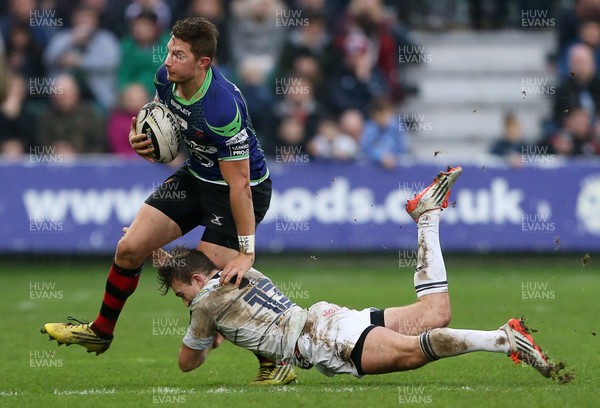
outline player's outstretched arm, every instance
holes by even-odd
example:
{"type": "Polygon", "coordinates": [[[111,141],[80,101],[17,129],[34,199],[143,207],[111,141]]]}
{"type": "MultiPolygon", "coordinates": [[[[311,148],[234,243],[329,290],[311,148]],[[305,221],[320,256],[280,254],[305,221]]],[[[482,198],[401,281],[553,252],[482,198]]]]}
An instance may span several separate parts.
{"type": "Polygon", "coordinates": [[[212,347],[209,347],[203,350],[195,350],[182,343],[182,345],[179,354],[179,368],[184,372],[188,372],[193,370],[201,366],[205,362],[206,358],[212,347]]]}
{"type": "Polygon", "coordinates": [[[249,176],[249,159],[226,161],[220,161],[219,163],[222,174],[230,189],[230,203],[237,230],[240,246],[240,252],[232,260],[228,262],[221,274],[221,283],[228,282],[237,275],[235,283],[237,287],[241,282],[244,273],[253,265],[255,257],[254,251],[255,221],[254,211],[249,176]]]}

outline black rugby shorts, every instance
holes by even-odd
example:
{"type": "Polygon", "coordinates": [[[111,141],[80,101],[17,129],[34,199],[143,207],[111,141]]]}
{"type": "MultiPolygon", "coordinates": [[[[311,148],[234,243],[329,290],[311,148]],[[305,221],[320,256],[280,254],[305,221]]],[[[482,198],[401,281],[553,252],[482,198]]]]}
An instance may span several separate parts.
{"type": "MultiPolygon", "coordinates": [[[[146,199],[145,203],[157,209],[177,223],[184,235],[201,224],[206,228],[201,240],[234,249],[239,250],[236,225],[232,214],[229,197],[229,187],[199,180],[186,169],[182,168],[169,177],[146,199]]],[[[269,207],[272,189],[271,180],[268,178],[259,184],[251,187],[256,226],[263,219],[269,207]]]]}

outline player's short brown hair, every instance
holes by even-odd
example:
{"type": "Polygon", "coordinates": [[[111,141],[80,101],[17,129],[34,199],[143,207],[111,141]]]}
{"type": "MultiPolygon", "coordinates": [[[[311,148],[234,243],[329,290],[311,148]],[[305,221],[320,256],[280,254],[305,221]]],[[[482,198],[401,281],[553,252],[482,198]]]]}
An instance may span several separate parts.
{"type": "Polygon", "coordinates": [[[178,20],[172,28],[171,35],[178,39],[183,41],[191,45],[191,50],[196,59],[206,56],[214,60],[217,48],[217,40],[219,33],[215,25],[207,19],[203,17],[190,17],[184,19],[178,20]]]}
{"type": "Polygon", "coordinates": [[[198,274],[207,275],[213,271],[218,270],[218,268],[204,253],[196,249],[191,249],[179,246],[176,246],[171,253],[171,258],[165,260],[163,265],[158,268],[158,281],[160,285],[160,290],[163,295],[167,294],[174,280],[176,279],[184,283],[190,284],[192,279],[192,274],[198,274]]]}

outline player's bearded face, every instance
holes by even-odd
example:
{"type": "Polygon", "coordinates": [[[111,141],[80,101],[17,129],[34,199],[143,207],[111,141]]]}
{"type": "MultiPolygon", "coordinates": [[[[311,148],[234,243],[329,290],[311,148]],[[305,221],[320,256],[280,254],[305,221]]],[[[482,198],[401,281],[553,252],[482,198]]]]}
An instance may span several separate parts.
{"type": "Polygon", "coordinates": [[[167,55],[164,64],[167,69],[167,75],[170,82],[175,84],[182,83],[192,80],[198,73],[198,61],[192,53],[190,44],[189,44],[172,36],[167,45],[167,55]]]}

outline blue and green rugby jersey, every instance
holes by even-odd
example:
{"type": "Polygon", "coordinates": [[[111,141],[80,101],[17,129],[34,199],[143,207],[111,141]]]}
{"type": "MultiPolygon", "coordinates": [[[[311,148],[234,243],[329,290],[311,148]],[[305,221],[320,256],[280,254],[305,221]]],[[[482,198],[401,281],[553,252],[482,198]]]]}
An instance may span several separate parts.
{"type": "Polygon", "coordinates": [[[154,80],[159,100],[168,106],[170,110],[178,116],[184,140],[188,148],[190,156],[185,165],[191,173],[201,180],[219,184],[226,184],[221,173],[218,160],[236,160],[249,159],[251,185],[256,185],[268,177],[268,170],[264,154],[252,125],[245,100],[237,86],[228,81],[214,66],[208,69],[206,78],[196,94],[189,100],[185,100],[174,94],[176,85],[168,81],[166,68],[163,64],[157,71],[154,80]]]}

